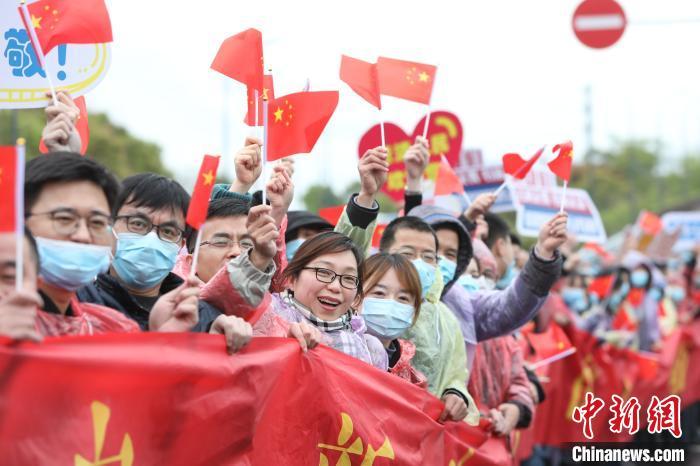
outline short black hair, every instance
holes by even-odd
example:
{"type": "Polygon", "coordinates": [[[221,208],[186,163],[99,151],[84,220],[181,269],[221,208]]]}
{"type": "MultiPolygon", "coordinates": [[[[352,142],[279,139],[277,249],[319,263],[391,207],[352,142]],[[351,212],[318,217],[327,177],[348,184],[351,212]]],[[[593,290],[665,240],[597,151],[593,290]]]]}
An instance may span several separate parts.
{"type": "MultiPolygon", "coordinates": [[[[231,198],[219,198],[211,201],[208,207],[207,216],[207,220],[217,218],[222,218],[243,216],[247,217],[250,209],[250,202],[241,199],[231,198]]],[[[187,246],[190,253],[194,250],[196,238],[195,230],[190,236],[187,241],[187,246]]]]}
{"type": "MultiPolygon", "coordinates": [[[[115,217],[124,204],[132,204],[136,207],[143,207],[156,210],[171,208],[173,212],[181,212],[184,218],[187,214],[190,200],[190,196],[184,188],[176,181],[167,177],[153,173],[140,173],[123,179],[121,191],[113,208],[112,214],[115,217]]],[[[189,238],[192,231],[190,227],[186,225],[184,238],[189,238]]]]}
{"type": "Polygon", "coordinates": [[[92,159],[76,153],[61,151],[39,156],[31,160],[26,164],[24,188],[24,199],[25,212],[29,213],[37,201],[45,185],[53,183],[86,181],[96,184],[104,193],[110,209],[113,209],[120,190],[119,182],[113,174],[104,166],[92,159]]]}
{"type": "Polygon", "coordinates": [[[388,252],[394,243],[396,232],[401,229],[408,229],[432,234],[435,240],[436,250],[438,247],[438,239],[435,232],[431,226],[420,218],[415,216],[405,216],[396,218],[389,223],[381,236],[379,248],[381,252],[388,252]]]}
{"type": "Polygon", "coordinates": [[[514,245],[522,248],[522,243],[519,236],[516,234],[511,232],[509,236],[510,236],[511,242],[514,245]]]}
{"type": "Polygon", "coordinates": [[[486,213],[484,218],[488,225],[488,235],[485,241],[486,245],[491,249],[498,239],[505,239],[510,237],[510,229],[507,223],[500,216],[490,213],[486,213]]]}

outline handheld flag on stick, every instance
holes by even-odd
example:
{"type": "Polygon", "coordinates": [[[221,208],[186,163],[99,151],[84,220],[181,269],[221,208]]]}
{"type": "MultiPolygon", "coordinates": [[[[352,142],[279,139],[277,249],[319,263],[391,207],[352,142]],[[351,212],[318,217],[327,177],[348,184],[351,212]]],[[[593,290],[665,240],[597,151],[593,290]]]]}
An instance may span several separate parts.
{"type": "Polygon", "coordinates": [[[50,71],[47,67],[46,56],[54,47],[64,44],[90,44],[112,42],[111,22],[104,0],[40,0],[27,5],[23,1],[18,8],[20,16],[29,35],[34,50],[42,68],[45,72],[51,91],[54,104],[57,104],[55,89],[50,71]]]}
{"type": "MultiPolygon", "coordinates": [[[[81,140],[81,147],[80,151],[81,155],[85,155],[89,144],[89,138],[90,134],[89,129],[89,120],[84,96],[81,96],[73,100],[80,112],[77,121],[74,123],[81,140]]],[[[39,151],[45,155],[49,152],[42,137],[39,146],[39,151]]]]}
{"type": "MultiPolygon", "coordinates": [[[[502,160],[504,173],[512,176],[517,179],[524,179],[537,161],[541,156],[544,150],[544,145],[528,160],[523,160],[519,154],[515,153],[510,153],[503,155],[502,160]]],[[[504,181],[502,185],[494,193],[497,197],[505,187],[507,182],[504,181]]]]}
{"type": "Polygon", "coordinates": [[[555,145],[552,152],[560,151],[555,159],[548,163],[548,166],[553,173],[564,180],[560,212],[564,211],[566,195],[566,191],[570,178],[573,155],[573,145],[572,141],[567,141],[563,143],[555,145]]]}
{"type": "Polygon", "coordinates": [[[423,133],[423,138],[427,137],[430,118],[430,102],[437,68],[437,66],[383,57],[379,57],[376,65],[379,83],[379,89],[381,94],[425,104],[427,108],[427,115],[423,133]]]}
{"type": "Polygon", "coordinates": [[[200,244],[202,235],[202,226],[206,220],[209,202],[216,178],[220,156],[205,155],[200,168],[190,202],[186,218],[187,224],[198,231],[193,258],[191,273],[193,277],[196,273],[196,269],[200,244]]]}
{"type": "Polygon", "coordinates": [[[380,124],[381,142],[382,148],[386,146],[385,138],[384,123],[381,113],[381,98],[378,79],[377,65],[344,55],[341,56],[340,78],[341,80],[350,86],[353,91],[369,103],[378,108],[380,115],[380,124]]]}
{"type": "Polygon", "coordinates": [[[276,160],[291,155],[310,152],[319,138],[337,107],[338,91],[318,91],[316,92],[304,92],[286,95],[269,102],[269,113],[265,118],[267,135],[264,142],[264,162],[276,160]]]}
{"type": "Polygon", "coordinates": [[[434,195],[436,196],[453,194],[455,193],[464,195],[464,185],[452,168],[444,155],[441,155],[441,159],[439,164],[438,171],[435,181],[435,188],[434,195]]]}
{"type": "Polygon", "coordinates": [[[23,273],[24,215],[24,162],[25,152],[24,139],[19,139],[16,146],[10,146],[0,147],[0,232],[14,232],[16,237],[15,270],[15,281],[17,291],[21,290],[23,273]]]}
{"type": "Polygon", "coordinates": [[[340,79],[351,87],[353,91],[369,103],[381,110],[381,99],[377,71],[377,64],[370,63],[344,55],[341,56],[340,79]]]}
{"type": "Polygon", "coordinates": [[[211,69],[219,72],[235,80],[247,85],[250,89],[257,90],[262,93],[264,88],[262,33],[258,30],[251,28],[228,38],[222,43],[211,65],[211,69]]]}

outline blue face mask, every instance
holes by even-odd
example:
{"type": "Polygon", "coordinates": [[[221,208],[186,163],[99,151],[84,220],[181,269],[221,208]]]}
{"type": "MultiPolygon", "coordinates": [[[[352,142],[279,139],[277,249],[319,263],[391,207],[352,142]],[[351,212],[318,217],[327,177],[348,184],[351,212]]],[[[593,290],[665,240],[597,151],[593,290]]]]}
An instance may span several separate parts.
{"type": "Polygon", "coordinates": [[[571,309],[577,312],[581,312],[587,309],[588,305],[587,298],[585,290],[579,288],[567,287],[562,290],[562,297],[567,306],[571,309]]]}
{"type": "Polygon", "coordinates": [[[469,292],[473,292],[477,291],[481,288],[481,284],[478,279],[470,275],[463,275],[455,282],[469,292]]]}
{"type": "Polygon", "coordinates": [[[429,264],[425,262],[421,259],[416,259],[412,261],[419,275],[422,288],[422,297],[424,298],[432,286],[435,280],[436,271],[436,267],[429,264]]]}
{"type": "Polygon", "coordinates": [[[648,283],[649,277],[647,272],[643,270],[634,270],[630,276],[630,280],[632,287],[637,288],[642,288],[646,287],[648,283]]]}
{"type": "Polygon", "coordinates": [[[394,339],[402,335],[412,324],[415,311],[414,307],[410,305],[389,299],[369,298],[365,298],[363,302],[363,307],[362,316],[366,322],[369,333],[381,339],[394,339]]]}
{"type": "Polygon", "coordinates": [[[74,291],[93,282],[97,275],[108,270],[111,258],[111,248],[107,246],[102,246],[78,243],[69,241],[62,241],[36,237],[40,261],[40,276],[46,283],[68,291],[74,291]]]}
{"type": "Polygon", "coordinates": [[[686,296],[686,292],[684,288],[679,286],[670,286],[666,288],[666,292],[670,298],[673,302],[678,303],[684,300],[686,296]]]}
{"type": "Polygon", "coordinates": [[[517,277],[518,271],[515,266],[515,262],[514,260],[509,263],[503,276],[503,277],[496,282],[496,289],[502,290],[508,287],[513,280],[517,277]]]}
{"type": "Polygon", "coordinates": [[[119,277],[128,287],[141,290],[152,288],[162,281],[170,272],[175,264],[179,248],[178,244],[161,240],[153,231],[145,235],[130,233],[119,233],[118,238],[118,243],[115,257],[113,262],[113,266],[119,277]]]}
{"type": "Polygon", "coordinates": [[[440,257],[438,261],[438,265],[443,278],[443,283],[447,284],[452,280],[455,274],[456,268],[456,263],[450,260],[443,257],[440,257]]]}
{"type": "Polygon", "coordinates": [[[628,283],[624,282],[617,291],[612,294],[609,299],[609,303],[610,307],[614,310],[618,308],[629,292],[630,291],[630,287],[628,283]]]}
{"type": "Polygon", "coordinates": [[[293,240],[286,243],[286,257],[288,261],[292,260],[294,255],[301,245],[305,240],[306,239],[302,239],[298,238],[298,239],[293,240]]]}

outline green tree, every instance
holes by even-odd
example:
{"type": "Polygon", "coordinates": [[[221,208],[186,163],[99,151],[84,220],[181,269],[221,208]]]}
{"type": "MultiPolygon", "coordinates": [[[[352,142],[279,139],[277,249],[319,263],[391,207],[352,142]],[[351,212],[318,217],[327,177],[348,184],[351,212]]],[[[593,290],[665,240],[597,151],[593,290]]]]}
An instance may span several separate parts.
{"type": "Polygon", "coordinates": [[[319,209],[342,204],[344,202],[340,197],[336,195],[330,187],[326,185],[312,185],[306,192],[303,197],[303,200],[307,210],[311,212],[318,212],[319,209]]]}
{"type": "MultiPolygon", "coordinates": [[[[154,172],[169,176],[173,176],[171,172],[165,167],[161,159],[161,150],[156,144],[139,139],[129,133],[126,129],[111,122],[105,113],[96,113],[89,116],[90,138],[87,154],[111,169],[118,177],[122,178],[139,172],[154,172]]],[[[27,146],[27,158],[30,159],[39,155],[38,147],[45,121],[43,110],[39,109],[16,111],[16,135],[25,138],[27,146]]],[[[9,145],[14,144],[13,135],[13,117],[11,111],[3,110],[0,113],[0,145],[9,145]]]]}

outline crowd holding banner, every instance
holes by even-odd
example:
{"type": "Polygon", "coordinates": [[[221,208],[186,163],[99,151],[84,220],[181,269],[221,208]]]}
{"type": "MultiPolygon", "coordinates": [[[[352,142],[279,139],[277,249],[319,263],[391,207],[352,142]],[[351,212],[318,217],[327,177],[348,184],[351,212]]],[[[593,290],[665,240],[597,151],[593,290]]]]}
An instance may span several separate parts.
{"type": "Polygon", "coordinates": [[[340,79],[381,113],[383,95],[420,103],[428,113],[410,136],[383,119],[361,138],[358,168],[360,188],[345,204],[313,212],[289,211],[294,194],[292,155],[311,152],[337,107],[338,90],[275,95],[271,75],[264,73],[263,33],[251,28],[224,40],[210,68],[248,87],[242,120],[262,137],[248,137],[234,159],[236,178],[231,184],[215,183],[221,157],[205,154],[192,192],[165,176],[141,172],[120,180],[89,156],[86,101],[53,84],[44,55],[57,46],[111,42],[111,25],[103,0],[40,0],[17,9],[48,83],[46,121],[41,141],[18,141],[17,146],[0,147],[0,452],[3,464],[137,465],[142,464],[446,465],[563,464],[572,452],[567,443],[655,441],[664,446],[697,441],[700,375],[690,369],[700,360],[700,269],[696,214],[643,212],[617,243],[609,242],[594,203],[585,191],[569,187],[575,147],[571,141],[543,145],[526,159],[517,153],[504,154],[498,176],[485,179],[479,156],[478,175],[455,165],[462,159],[460,122],[453,113],[430,111],[437,70],[433,65],[381,57],[374,64],[342,55],[340,79]],[[529,251],[504,219],[494,213],[506,189],[517,212],[517,233],[536,238],[529,251]],[[385,223],[377,197],[382,190],[404,206],[399,216],[385,223]],[[440,197],[456,197],[459,210],[445,208],[440,197]],[[266,181],[260,191],[250,192],[259,178],[266,181]]]}

